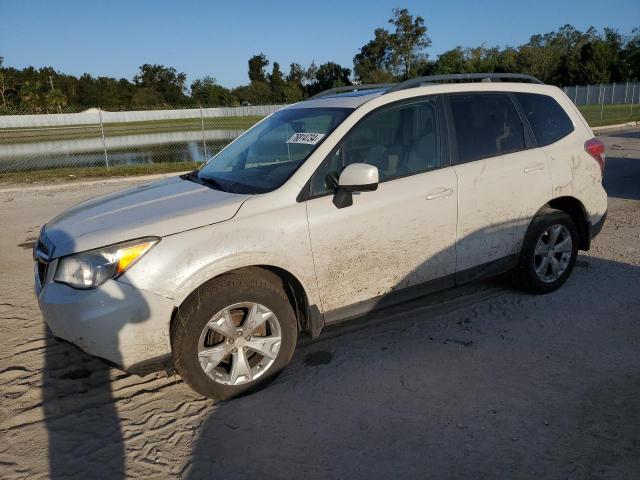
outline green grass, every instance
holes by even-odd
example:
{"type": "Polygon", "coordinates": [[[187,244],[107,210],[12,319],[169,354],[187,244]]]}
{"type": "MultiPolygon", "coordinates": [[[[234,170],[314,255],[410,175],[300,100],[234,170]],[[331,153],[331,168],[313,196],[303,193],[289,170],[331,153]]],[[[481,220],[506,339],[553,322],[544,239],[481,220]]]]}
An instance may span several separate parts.
{"type": "MultiPolygon", "coordinates": [[[[0,130],[0,144],[36,142],[52,140],[64,140],[90,138],[101,136],[101,130],[99,125],[87,125],[78,127],[26,128],[0,130]]],[[[200,118],[188,119],[109,123],[104,125],[105,136],[115,136],[137,134],[185,131],[200,131],[202,127],[200,118]]],[[[212,129],[245,130],[257,123],[263,117],[255,116],[238,116],[236,117],[213,117],[204,119],[204,129],[212,129]]]]}
{"type": "Polygon", "coordinates": [[[603,109],[601,105],[587,105],[578,107],[581,112],[591,127],[603,126],[619,124],[631,121],[640,121],[640,105],[634,105],[632,116],[631,111],[631,105],[613,104],[615,105],[604,105],[603,109]]]}
{"type": "Polygon", "coordinates": [[[44,181],[49,183],[54,182],[62,182],[83,179],[92,179],[123,176],[134,176],[165,173],[182,172],[192,170],[198,165],[192,162],[181,162],[179,163],[166,163],[131,165],[117,165],[110,168],[100,167],[55,168],[18,172],[0,172],[0,184],[19,183],[32,183],[44,181]]]}

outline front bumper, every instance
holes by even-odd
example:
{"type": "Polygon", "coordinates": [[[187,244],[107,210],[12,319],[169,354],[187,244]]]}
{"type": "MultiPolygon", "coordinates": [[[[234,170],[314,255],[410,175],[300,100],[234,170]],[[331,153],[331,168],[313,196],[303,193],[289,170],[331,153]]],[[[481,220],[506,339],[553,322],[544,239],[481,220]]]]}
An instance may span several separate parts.
{"type": "Polygon", "coordinates": [[[170,299],[153,294],[114,280],[109,280],[99,287],[91,290],[77,290],[66,285],[48,281],[41,286],[36,273],[36,291],[39,305],[45,320],[54,336],[70,342],[89,354],[102,358],[126,370],[136,371],[136,365],[147,364],[158,358],[165,358],[170,354],[169,325],[175,303],[170,299]]]}

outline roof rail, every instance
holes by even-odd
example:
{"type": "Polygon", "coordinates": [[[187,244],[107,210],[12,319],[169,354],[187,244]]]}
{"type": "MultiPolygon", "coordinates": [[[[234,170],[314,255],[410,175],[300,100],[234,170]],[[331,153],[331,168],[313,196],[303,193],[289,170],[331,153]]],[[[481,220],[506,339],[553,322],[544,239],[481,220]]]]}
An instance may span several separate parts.
{"type": "Polygon", "coordinates": [[[477,80],[484,82],[500,82],[504,80],[516,80],[539,84],[543,84],[543,82],[537,78],[530,75],[514,73],[473,73],[471,74],[455,74],[418,77],[407,80],[394,86],[386,91],[385,94],[393,92],[421,86],[422,84],[431,83],[462,82],[477,80]]]}
{"type": "Polygon", "coordinates": [[[379,83],[377,84],[369,84],[346,86],[338,87],[325,90],[319,93],[314,95],[307,100],[317,99],[323,97],[336,93],[351,92],[373,89],[384,88],[389,88],[399,84],[393,83],[379,83]]]}

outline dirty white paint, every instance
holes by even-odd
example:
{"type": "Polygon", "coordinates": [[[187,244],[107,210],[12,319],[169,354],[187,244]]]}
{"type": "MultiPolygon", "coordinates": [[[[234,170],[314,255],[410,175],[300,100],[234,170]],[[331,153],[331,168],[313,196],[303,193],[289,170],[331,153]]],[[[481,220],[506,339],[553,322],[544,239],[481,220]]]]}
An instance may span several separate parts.
{"type": "Polygon", "coordinates": [[[312,247],[323,307],[327,311],[372,298],[399,289],[453,273],[455,269],[456,179],[452,167],[381,183],[376,191],[354,194],[352,207],[337,209],[330,195],[307,201],[312,247]],[[429,193],[450,188],[451,195],[427,200],[429,193]]]}
{"type": "Polygon", "coordinates": [[[470,268],[514,254],[520,250],[523,237],[530,221],[538,210],[551,199],[551,185],[547,157],[541,149],[534,149],[462,164],[455,167],[458,180],[458,199],[459,209],[457,231],[457,269],[462,270],[470,268]]]}
{"type": "MultiPolygon", "coordinates": [[[[129,191],[130,199],[120,192],[104,199],[82,204],[51,223],[52,240],[64,254],[148,235],[162,236],[162,240],[118,280],[161,299],[138,326],[121,326],[117,343],[146,354],[139,339],[163,337],[161,349],[170,350],[166,340],[171,310],[207,280],[242,266],[266,265],[281,268],[297,278],[305,290],[310,304],[326,312],[495,260],[519,251],[525,231],[536,212],[554,197],[571,196],[580,200],[592,221],[597,221],[606,210],[607,201],[597,163],[582,148],[592,133],[565,95],[553,86],[479,83],[426,86],[379,96],[362,105],[328,137],[282,187],[270,193],[252,196],[225,194],[178,180],[169,180],[129,191]],[[352,206],[338,210],[330,196],[298,202],[298,195],[318,166],[355,123],[374,108],[406,98],[458,91],[524,91],[552,95],[574,119],[575,132],[553,145],[383,182],[376,191],[354,194],[352,206]]],[[[291,108],[305,108],[305,102],[291,108]]],[[[317,107],[318,100],[307,103],[317,107]]]]}
{"type": "Polygon", "coordinates": [[[602,176],[599,165],[584,149],[585,142],[595,136],[575,105],[561,90],[555,89],[550,94],[555,98],[570,116],[574,124],[575,129],[573,133],[553,144],[543,148],[548,156],[553,188],[553,198],[565,196],[577,198],[582,203],[589,218],[592,223],[598,222],[607,209],[607,197],[602,186],[602,176]]]}
{"type": "Polygon", "coordinates": [[[278,190],[269,194],[251,197],[243,205],[232,221],[223,222],[165,237],[129,271],[121,279],[140,288],[150,290],[173,299],[178,306],[192,291],[208,280],[229,270],[254,265],[267,265],[284,269],[296,277],[304,287],[311,304],[320,307],[310,246],[305,205],[301,203],[282,202],[282,192],[278,190]]]}

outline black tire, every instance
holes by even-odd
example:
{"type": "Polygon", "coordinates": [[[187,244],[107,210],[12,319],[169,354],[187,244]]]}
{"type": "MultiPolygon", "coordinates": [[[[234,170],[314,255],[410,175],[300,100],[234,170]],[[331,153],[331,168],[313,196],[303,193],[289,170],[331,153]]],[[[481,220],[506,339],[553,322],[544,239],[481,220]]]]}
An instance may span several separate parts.
{"type": "Polygon", "coordinates": [[[186,383],[194,390],[204,396],[217,400],[224,400],[259,389],[274,379],[277,375],[289,362],[295,349],[298,331],[296,317],[280,278],[271,272],[257,268],[243,272],[227,274],[212,280],[199,288],[180,306],[172,323],[171,332],[171,341],[174,364],[176,369],[186,383]],[[255,381],[236,386],[217,383],[205,373],[198,360],[198,345],[201,333],[207,323],[216,313],[229,306],[240,302],[254,302],[265,306],[275,314],[280,325],[282,339],[277,356],[267,371],[255,381]]]}
{"type": "Polygon", "coordinates": [[[554,291],[564,284],[572,272],[577,258],[579,239],[579,235],[576,225],[568,214],[562,211],[550,208],[545,208],[532,221],[525,236],[518,266],[514,271],[514,278],[518,286],[528,292],[542,294],[554,291]],[[572,246],[570,259],[564,272],[555,281],[547,282],[540,279],[535,268],[535,249],[538,241],[545,231],[554,225],[560,225],[565,226],[571,236],[572,246]]]}

